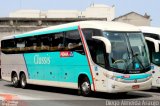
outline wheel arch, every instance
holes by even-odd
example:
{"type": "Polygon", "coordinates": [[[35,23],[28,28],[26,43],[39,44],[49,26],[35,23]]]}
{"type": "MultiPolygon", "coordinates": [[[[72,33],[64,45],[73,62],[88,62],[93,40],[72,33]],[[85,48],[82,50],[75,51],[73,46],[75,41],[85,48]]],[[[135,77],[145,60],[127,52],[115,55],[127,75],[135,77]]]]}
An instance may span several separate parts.
{"type": "Polygon", "coordinates": [[[84,78],[88,78],[90,85],[91,83],[90,79],[88,75],[84,73],[80,73],[82,74],[79,74],[78,79],[78,87],[79,87],[81,82],[82,82],[84,78]]]}
{"type": "MultiPolygon", "coordinates": [[[[14,70],[11,72],[11,78],[13,77],[14,74],[17,74],[18,80],[19,80],[19,77],[16,71],[14,70]]],[[[11,80],[13,80],[11,79],[11,80]]]]}
{"type": "Polygon", "coordinates": [[[24,71],[20,71],[19,75],[19,79],[21,75],[24,74],[26,75],[24,71]]]}

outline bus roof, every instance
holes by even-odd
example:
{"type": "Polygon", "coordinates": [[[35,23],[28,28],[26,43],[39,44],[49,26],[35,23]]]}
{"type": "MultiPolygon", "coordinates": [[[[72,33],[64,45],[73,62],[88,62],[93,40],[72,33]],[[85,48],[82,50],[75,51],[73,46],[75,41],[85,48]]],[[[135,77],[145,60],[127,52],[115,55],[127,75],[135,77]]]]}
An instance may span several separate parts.
{"type": "Polygon", "coordinates": [[[53,33],[61,32],[66,31],[78,29],[78,27],[83,28],[87,28],[100,29],[104,31],[127,31],[131,32],[136,31],[140,31],[137,27],[129,24],[117,22],[113,22],[101,21],[78,21],[80,22],[75,22],[64,24],[54,26],[46,28],[36,30],[21,34],[17,35],[9,36],[11,37],[6,37],[2,38],[3,40],[6,39],[12,39],[13,37],[16,38],[26,37],[30,36],[39,35],[53,33]]]}
{"type": "Polygon", "coordinates": [[[160,28],[156,27],[144,26],[140,26],[139,29],[144,33],[149,33],[156,34],[160,36],[160,28]]]}

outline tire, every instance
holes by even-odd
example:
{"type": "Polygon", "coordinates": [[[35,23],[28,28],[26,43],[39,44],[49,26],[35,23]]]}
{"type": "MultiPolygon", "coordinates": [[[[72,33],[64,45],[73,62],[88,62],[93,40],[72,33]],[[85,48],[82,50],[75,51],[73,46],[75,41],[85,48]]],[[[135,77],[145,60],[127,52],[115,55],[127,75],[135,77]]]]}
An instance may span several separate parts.
{"type": "Polygon", "coordinates": [[[127,95],[128,92],[120,92],[116,94],[121,96],[122,94],[122,96],[127,95]]]}
{"type": "Polygon", "coordinates": [[[23,72],[20,76],[20,82],[21,88],[25,89],[27,87],[27,83],[26,76],[23,72]]]}
{"type": "Polygon", "coordinates": [[[12,83],[15,88],[19,87],[19,82],[18,77],[16,73],[14,73],[11,79],[12,79],[12,83]]]}
{"type": "Polygon", "coordinates": [[[91,93],[91,85],[88,78],[86,77],[84,78],[83,78],[80,84],[80,87],[81,95],[85,96],[89,96],[91,93]]]}
{"type": "Polygon", "coordinates": [[[158,90],[160,90],[160,87],[157,87],[158,90]]]}

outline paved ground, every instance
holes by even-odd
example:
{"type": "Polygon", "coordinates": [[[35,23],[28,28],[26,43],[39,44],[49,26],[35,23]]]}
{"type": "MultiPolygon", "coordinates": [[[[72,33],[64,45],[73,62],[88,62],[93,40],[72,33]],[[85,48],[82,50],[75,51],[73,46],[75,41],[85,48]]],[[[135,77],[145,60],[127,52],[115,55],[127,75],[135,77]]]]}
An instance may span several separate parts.
{"type": "MultiPolygon", "coordinates": [[[[1,81],[0,82],[0,100],[3,100],[3,101],[1,101],[0,106],[5,104],[4,100],[5,101],[12,101],[12,102],[8,104],[20,104],[17,106],[40,106],[38,105],[44,106],[48,106],[52,105],[57,106],[81,106],[85,105],[92,106],[104,106],[108,105],[108,102],[113,101],[133,101],[133,102],[141,100],[147,100],[145,101],[154,100],[159,100],[159,102],[157,104],[157,106],[159,106],[160,104],[160,90],[154,88],[150,90],[144,91],[136,91],[130,92],[125,95],[116,94],[100,93],[94,93],[89,97],[85,97],[78,95],[78,90],[66,89],[52,87],[40,86],[30,85],[27,89],[15,88],[9,83],[11,82],[1,81]],[[13,101],[11,100],[15,100],[14,102],[15,103],[12,103],[13,101]],[[17,100],[21,100],[17,102],[15,102],[17,100]]],[[[115,102],[113,103],[117,103],[119,102],[115,102]]],[[[111,104],[114,105],[116,104],[111,104]]],[[[153,105],[148,105],[151,106],[153,105]]]]}

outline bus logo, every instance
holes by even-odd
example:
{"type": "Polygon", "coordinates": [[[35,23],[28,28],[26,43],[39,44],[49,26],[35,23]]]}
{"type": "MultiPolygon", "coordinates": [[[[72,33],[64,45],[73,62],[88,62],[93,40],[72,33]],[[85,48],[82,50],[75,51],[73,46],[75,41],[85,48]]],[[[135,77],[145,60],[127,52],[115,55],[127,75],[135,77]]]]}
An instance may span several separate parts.
{"type": "Polygon", "coordinates": [[[69,51],[64,51],[60,52],[60,57],[73,57],[73,52],[69,51]]]}
{"type": "Polygon", "coordinates": [[[34,58],[34,64],[50,64],[51,61],[49,55],[48,57],[48,53],[46,56],[35,55],[34,58]]]}

